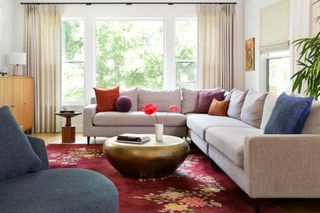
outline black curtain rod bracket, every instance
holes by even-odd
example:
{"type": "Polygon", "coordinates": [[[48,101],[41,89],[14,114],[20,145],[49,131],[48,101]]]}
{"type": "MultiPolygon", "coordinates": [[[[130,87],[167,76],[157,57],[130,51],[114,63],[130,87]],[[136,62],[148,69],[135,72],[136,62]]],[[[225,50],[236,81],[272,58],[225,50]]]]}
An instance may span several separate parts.
{"type": "Polygon", "coordinates": [[[174,5],[201,4],[238,4],[235,2],[21,2],[21,5],[50,5],[54,4],[63,5],[86,5],[88,6],[96,4],[101,5],[105,4],[106,5],[116,5],[120,4],[127,5],[174,5]]]}

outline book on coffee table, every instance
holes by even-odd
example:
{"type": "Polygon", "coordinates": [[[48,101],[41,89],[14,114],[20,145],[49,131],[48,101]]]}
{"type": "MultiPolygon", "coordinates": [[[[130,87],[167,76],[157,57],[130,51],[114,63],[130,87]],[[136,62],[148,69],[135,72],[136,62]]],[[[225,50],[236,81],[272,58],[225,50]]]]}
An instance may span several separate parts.
{"type": "Polygon", "coordinates": [[[150,139],[151,138],[140,141],[134,141],[120,140],[116,140],[116,142],[120,143],[135,144],[143,144],[148,142],[152,140],[150,139]]]}
{"type": "Polygon", "coordinates": [[[117,137],[117,141],[123,141],[140,142],[146,142],[150,141],[150,137],[146,135],[133,134],[125,133],[126,134],[122,134],[118,136],[117,137]]]}

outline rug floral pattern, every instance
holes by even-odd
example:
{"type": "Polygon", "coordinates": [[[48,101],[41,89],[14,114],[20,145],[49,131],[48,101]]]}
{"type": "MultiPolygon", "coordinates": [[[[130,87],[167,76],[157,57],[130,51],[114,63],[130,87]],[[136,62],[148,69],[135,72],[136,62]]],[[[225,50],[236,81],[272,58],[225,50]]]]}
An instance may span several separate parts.
{"type": "MultiPolygon", "coordinates": [[[[211,166],[210,160],[198,150],[192,150],[184,162],[175,173],[169,176],[160,178],[133,178],[123,176],[111,166],[104,156],[101,145],[89,145],[91,146],[76,144],[60,145],[52,144],[47,147],[50,166],[52,169],[59,168],[79,168],[90,169],[99,172],[107,177],[117,186],[119,193],[119,213],[137,212],[152,213],[156,212],[165,213],[178,213],[215,212],[219,213],[234,212],[245,213],[254,212],[254,204],[252,200],[222,172],[216,172],[211,166]]],[[[267,204],[266,212],[274,213],[278,213],[278,210],[267,204]]]]}
{"type": "MultiPolygon", "coordinates": [[[[215,201],[213,198],[217,192],[218,193],[224,189],[214,178],[210,176],[196,175],[192,173],[192,167],[196,166],[200,163],[204,156],[198,155],[189,155],[182,165],[180,166],[175,174],[167,177],[159,178],[161,180],[168,178],[177,178],[187,176],[196,180],[199,182],[197,187],[194,187],[190,190],[183,190],[173,187],[169,187],[165,190],[159,191],[156,193],[150,193],[143,196],[137,196],[133,198],[142,199],[154,202],[163,208],[157,211],[160,212],[195,212],[195,208],[212,207],[222,207],[221,203],[215,201]]],[[[140,181],[156,181],[156,178],[148,178],[146,179],[140,179],[140,181]]]]}
{"type": "Polygon", "coordinates": [[[50,154],[49,157],[49,163],[55,163],[68,166],[73,165],[77,165],[77,162],[81,160],[97,158],[99,158],[103,157],[103,153],[98,149],[93,149],[85,147],[82,147],[78,148],[72,148],[66,153],[59,152],[50,154]]]}

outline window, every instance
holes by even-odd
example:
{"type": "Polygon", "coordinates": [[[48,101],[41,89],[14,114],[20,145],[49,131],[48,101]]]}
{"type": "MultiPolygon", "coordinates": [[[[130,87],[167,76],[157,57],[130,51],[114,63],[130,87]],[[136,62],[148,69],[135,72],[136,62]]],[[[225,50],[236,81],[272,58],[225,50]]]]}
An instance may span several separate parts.
{"type": "Polygon", "coordinates": [[[154,89],[162,89],[163,85],[164,44],[163,21],[161,20],[98,20],[96,23],[96,86],[103,88],[113,87],[119,85],[123,88],[127,88],[139,86],[154,89]]]}
{"type": "Polygon", "coordinates": [[[176,86],[180,87],[184,87],[192,89],[196,88],[197,84],[197,65],[196,61],[197,57],[197,23],[195,19],[178,19],[176,22],[176,86]]]}
{"type": "Polygon", "coordinates": [[[69,105],[84,104],[84,22],[80,19],[63,19],[62,24],[62,105],[69,105]]]}
{"type": "Polygon", "coordinates": [[[290,62],[289,51],[285,51],[283,52],[277,52],[269,53],[267,59],[267,90],[274,93],[279,94],[283,92],[291,93],[291,87],[290,80],[291,76],[290,67],[290,62]]]}

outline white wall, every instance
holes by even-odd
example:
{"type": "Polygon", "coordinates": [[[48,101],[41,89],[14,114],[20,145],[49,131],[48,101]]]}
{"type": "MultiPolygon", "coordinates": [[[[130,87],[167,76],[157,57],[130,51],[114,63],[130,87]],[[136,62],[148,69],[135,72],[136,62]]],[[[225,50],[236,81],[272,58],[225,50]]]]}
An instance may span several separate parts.
{"type": "Polygon", "coordinates": [[[13,39],[12,41],[13,29],[13,5],[14,1],[12,0],[0,0],[0,69],[2,68],[6,71],[10,72],[11,70],[7,63],[7,54],[11,52],[12,50],[12,45],[13,39]]]}
{"type": "MultiPolygon", "coordinates": [[[[258,91],[266,91],[266,64],[265,60],[261,54],[259,46],[260,44],[260,9],[278,2],[282,0],[245,0],[245,23],[244,21],[245,29],[245,39],[255,37],[256,41],[256,55],[256,67],[254,71],[246,72],[245,77],[245,87],[254,89],[258,91]]],[[[313,0],[290,0],[290,21],[289,32],[290,36],[289,41],[291,42],[297,39],[304,37],[308,37],[310,34],[309,26],[312,19],[310,17],[310,2],[313,0]]],[[[296,53],[295,49],[292,44],[290,47],[291,55],[291,69],[292,73],[296,73],[297,67],[295,63],[296,59],[296,53]]]]}

